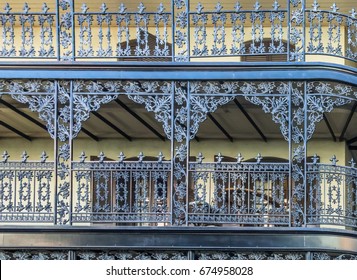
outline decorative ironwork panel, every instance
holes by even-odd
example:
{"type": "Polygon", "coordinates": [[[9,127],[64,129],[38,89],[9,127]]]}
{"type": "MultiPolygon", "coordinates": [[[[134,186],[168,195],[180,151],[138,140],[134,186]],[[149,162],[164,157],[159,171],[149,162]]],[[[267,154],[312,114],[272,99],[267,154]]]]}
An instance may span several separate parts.
{"type": "Polygon", "coordinates": [[[125,4],[120,4],[117,12],[109,11],[106,4],[101,4],[99,12],[90,12],[87,5],[83,4],[81,8],[81,12],[76,12],[75,21],[79,26],[79,33],[75,38],[79,43],[76,52],[76,58],[113,58],[123,60],[130,58],[134,58],[141,61],[144,57],[149,60],[154,58],[160,61],[170,61],[172,52],[169,41],[169,25],[171,17],[170,12],[166,12],[166,7],[162,4],[159,5],[156,12],[152,11],[147,11],[143,3],[138,3],[138,10],[135,12],[127,11],[125,4]],[[155,35],[150,33],[151,26],[155,26],[155,35]],[[98,43],[93,42],[92,37],[98,37],[98,43]]]}
{"type": "Polygon", "coordinates": [[[218,250],[210,251],[192,251],[152,250],[78,250],[74,251],[58,250],[0,250],[0,260],[67,260],[73,258],[77,260],[190,260],[189,254],[193,256],[195,260],[307,260],[356,260],[357,255],[351,254],[324,252],[308,252],[294,251],[290,252],[284,251],[225,251],[218,250]]]}
{"type": "Polygon", "coordinates": [[[0,55],[3,57],[14,57],[17,55],[16,51],[15,42],[15,32],[14,28],[16,20],[16,16],[10,13],[11,9],[12,9],[8,3],[7,3],[4,9],[5,10],[5,14],[0,14],[0,19],[2,30],[2,35],[3,45],[0,50],[0,55]]]}
{"type": "Polygon", "coordinates": [[[172,118],[171,114],[172,106],[173,94],[174,90],[173,87],[173,83],[165,81],[160,83],[156,81],[145,81],[141,82],[140,81],[136,82],[128,82],[123,85],[123,90],[127,93],[128,98],[139,104],[144,104],[147,111],[155,113],[155,118],[158,122],[162,123],[163,128],[167,138],[171,141],[172,118]]]}
{"type": "Polygon", "coordinates": [[[283,82],[260,82],[256,83],[252,82],[245,82],[239,87],[245,98],[247,100],[256,105],[261,106],[264,112],[272,114],[272,119],[275,123],[280,124],[280,130],[285,140],[289,141],[289,127],[288,123],[289,115],[289,90],[290,88],[289,83],[283,82]]]}
{"type": "Polygon", "coordinates": [[[189,222],[196,224],[220,224],[224,223],[247,224],[251,224],[263,226],[277,224],[275,225],[289,225],[289,210],[287,202],[289,198],[288,187],[288,181],[289,165],[282,163],[260,163],[261,157],[259,157],[257,163],[241,163],[243,162],[229,163],[220,162],[214,163],[202,163],[199,156],[198,162],[190,162],[190,176],[193,182],[193,188],[192,195],[189,195],[190,204],[189,213],[189,222]]]}
{"type": "Polygon", "coordinates": [[[55,120],[54,118],[55,98],[55,81],[37,80],[2,80],[3,88],[3,93],[10,94],[12,98],[21,103],[27,104],[30,110],[39,114],[39,118],[46,123],[47,130],[52,138],[55,138],[54,132],[55,130],[54,124],[55,120]]]}
{"type": "Polygon", "coordinates": [[[357,13],[355,9],[353,9],[349,12],[351,13],[349,17],[348,16],[346,20],[347,32],[347,36],[346,57],[350,59],[355,60],[357,59],[357,13]]]}
{"type": "Polygon", "coordinates": [[[8,161],[10,155],[5,151],[3,154],[3,160],[0,164],[0,222],[19,222],[54,223],[54,196],[53,184],[54,166],[53,162],[46,162],[47,154],[43,153],[40,161],[27,161],[28,157],[27,153],[23,152],[21,161],[8,161]]]}
{"type": "Polygon", "coordinates": [[[168,162],[163,162],[161,157],[155,162],[143,161],[143,153],[139,154],[137,162],[129,161],[125,161],[125,156],[121,153],[117,162],[109,161],[104,161],[105,156],[102,152],[98,161],[85,162],[86,155],[82,152],[79,162],[73,162],[73,172],[76,183],[80,188],[80,192],[78,191],[76,200],[77,204],[73,211],[73,222],[107,222],[126,223],[130,222],[145,223],[165,223],[170,222],[171,215],[168,206],[170,203],[169,198],[171,164],[168,162]]]}
{"type": "Polygon", "coordinates": [[[289,18],[288,27],[289,25],[289,42],[292,47],[288,46],[289,50],[288,55],[289,53],[289,61],[305,61],[305,0],[289,0],[288,8],[289,18]]]}
{"type": "Polygon", "coordinates": [[[74,29],[75,31],[74,22],[74,4],[73,0],[59,0],[58,4],[57,13],[58,36],[59,36],[57,45],[58,51],[57,58],[58,60],[69,61],[75,60],[75,56],[74,49],[75,49],[74,42],[75,38],[74,29]]]}
{"type": "Polygon", "coordinates": [[[0,57],[9,58],[44,58],[46,59],[55,58],[55,42],[54,37],[56,21],[55,20],[55,12],[49,12],[49,7],[44,3],[40,12],[33,12],[26,2],[21,12],[12,11],[12,7],[7,3],[4,8],[4,13],[0,13],[0,28],[3,40],[0,49],[0,57]],[[39,25],[39,30],[34,26],[39,25]],[[35,43],[38,40],[40,44],[35,43]],[[20,32],[16,33],[18,29],[20,32]]]}
{"type": "Polygon", "coordinates": [[[275,60],[274,55],[278,60],[295,61],[305,61],[305,55],[320,54],[346,58],[355,61],[357,60],[357,12],[353,8],[348,14],[340,13],[336,4],[332,4],[329,10],[321,10],[318,1],[314,1],[311,8],[306,6],[306,0],[289,0],[286,8],[281,8],[277,0],[273,2],[270,9],[262,9],[262,5],[257,1],[249,7],[242,7],[238,1],[234,6],[224,7],[219,2],[208,12],[201,3],[193,5],[187,0],[173,0],[159,5],[153,10],[148,10],[143,3],[137,2],[137,9],[129,11],[124,4],[118,4],[117,10],[110,10],[106,4],[100,4],[98,9],[91,11],[85,2],[80,8],[74,6],[74,0],[59,0],[49,5],[43,3],[42,8],[35,11],[26,3],[21,11],[14,10],[10,4],[5,4],[0,14],[0,32],[2,39],[0,43],[0,57],[4,59],[32,59],[69,61],[90,59],[116,61],[168,61],[181,62],[199,58],[213,57],[217,58],[232,57],[239,57],[245,62],[247,56],[266,56],[266,60],[275,60]]]}
{"type": "Polygon", "coordinates": [[[79,260],[188,260],[188,253],[183,251],[167,251],[163,250],[159,251],[160,250],[154,251],[116,251],[76,251],[76,259],[79,260]]]}
{"type": "Polygon", "coordinates": [[[173,0],[173,7],[172,14],[173,22],[172,27],[173,25],[174,51],[174,61],[181,62],[189,61],[190,57],[190,31],[189,8],[190,10],[189,0],[173,0]]]}
{"type": "Polygon", "coordinates": [[[319,9],[319,5],[316,0],[315,0],[313,6],[313,10],[310,11],[307,17],[309,24],[310,24],[309,29],[309,33],[310,37],[309,41],[307,45],[307,51],[311,53],[323,53],[324,51],[323,41],[322,33],[323,35],[322,28],[323,30],[322,24],[324,20],[325,14],[319,9]]]}
{"type": "Polygon", "coordinates": [[[198,260],[306,260],[306,254],[302,252],[269,252],[264,251],[264,252],[259,251],[257,252],[235,251],[196,251],[195,254],[195,259],[198,260]]]}
{"type": "Polygon", "coordinates": [[[172,102],[172,109],[171,113],[172,119],[172,132],[171,136],[172,146],[171,157],[173,161],[173,177],[172,204],[173,224],[178,225],[187,225],[188,222],[187,217],[187,206],[188,185],[189,185],[187,173],[188,169],[188,161],[190,154],[190,132],[189,87],[189,83],[183,82],[178,82],[174,84],[174,96],[172,102]]]}
{"type": "Polygon", "coordinates": [[[337,7],[335,3],[331,6],[331,11],[322,11],[317,1],[315,0],[312,6],[312,10],[309,11],[307,16],[309,23],[309,36],[310,34],[309,42],[307,46],[307,53],[312,54],[316,53],[319,54],[329,54],[337,56],[343,56],[342,43],[343,45],[342,36],[342,30],[343,30],[345,21],[349,21],[348,17],[338,13],[339,8],[337,7]],[[326,25],[328,25],[327,31],[322,31],[324,30],[326,25]],[[327,44],[323,42],[325,37],[327,40],[327,44]],[[323,35],[327,33],[327,37],[323,35]]]}
{"type": "Polygon", "coordinates": [[[336,4],[331,5],[331,10],[332,11],[327,14],[328,28],[328,41],[326,51],[325,53],[334,55],[338,56],[342,56],[343,51],[342,50],[342,31],[344,27],[342,24],[344,23],[344,19],[343,19],[342,15],[338,14],[337,12],[339,8],[337,8],[336,4]]]}
{"type": "Polygon", "coordinates": [[[242,12],[241,11],[241,6],[238,2],[234,8],[235,8],[234,12],[232,12],[231,17],[230,15],[232,26],[232,31],[231,35],[232,39],[232,47],[230,50],[230,54],[235,55],[241,55],[246,53],[245,40],[245,25],[247,17],[246,13],[242,12]]]}
{"type": "Polygon", "coordinates": [[[202,3],[198,4],[195,12],[191,11],[190,16],[194,33],[194,43],[191,48],[191,58],[197,57],[238,56],[244,56],[268,54],[286,54],[287,50],[285,47],[287,39],[283,30],[286,25],[286,10],[279,10],[280,6],[276,0],[271,11],[261,10],[260,2],[256,2],[252,10],[242,10],[242,6],[237,1],[233,11],[225,11],[219,2],[212,11],[205,12],[202,3]],[[230,39],[226,37],[231,27],[232,49],[228,50],[226,41],[230,39]],[[268,44],[265,39],[268,27],[270,37],[268,44]],[[227,20],[230,19],[233,25],[228,27],[227,20]],[[249,20],[251,27],[244,27],[249,20]],[[248,36],[248,29],[251,36],[248,36]],[[208,45],[210,41],[213,45],[208,45]]]}
{"type": "Polygon", "coordinates": [[[356,193],[357,195],[356,179],[357,171],[354,162],[352,162],[351,167],[336,166],[337,158],[332,156],[330,165],[324,164],[308,164],[308,183],[307,188],[309,191],[308,204],[308,212],[307,223],[316,225],[323,224],[328,224],[341,225],[353,228],[357,228],[357,224],[356,193]]]}
{"type": "Polygon", "coordinates": [[[307,136],[307,140],[310,140],[315,130],[315,125],[323,119],[323,114],[330,112],[337,107],[345,105],[351,102],[351,99],[355,99],[357,93],[353,91],[352,87],[348,85],[340,84],[333,84],[325,82],[309,82],[306,89],[307,99],[307,115],[308,119],[307,136]]]}
{"type": "Polygon", "coordinates": [[[353,254],[346,254],[330,253],[326,253],[320,252],[318,253],[312,253],[312,260],[357,260],[357,255],[353,254]]]}
{"type": "Polygon", "coordinates": [[[69,258],[69,252],[60,250],[59,251],[35,250],[1,250],[0,253],[0,260],[68,260],[69,258]]]}

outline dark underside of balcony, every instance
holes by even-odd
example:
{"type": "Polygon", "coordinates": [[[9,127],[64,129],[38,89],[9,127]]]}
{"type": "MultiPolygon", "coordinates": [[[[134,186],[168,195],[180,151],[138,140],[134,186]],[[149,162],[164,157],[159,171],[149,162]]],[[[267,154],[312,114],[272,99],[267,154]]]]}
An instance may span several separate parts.
{"type": "Polygon", "coordinates": [[[5,250],[17,250],[21,249],[34,250],[141,250],[182,250],[186,251],[190,250],[247,251],[299,251],[304,252],[313,251],[357,254],[357,232],[334,229],[312,228],[272,228],[232,227],[223,228],[219,227],[189,227],[184,228],[172,227],[168,228],[148,227],[34,227],[3,226],[0,230],[0,249],[5,250]]]}

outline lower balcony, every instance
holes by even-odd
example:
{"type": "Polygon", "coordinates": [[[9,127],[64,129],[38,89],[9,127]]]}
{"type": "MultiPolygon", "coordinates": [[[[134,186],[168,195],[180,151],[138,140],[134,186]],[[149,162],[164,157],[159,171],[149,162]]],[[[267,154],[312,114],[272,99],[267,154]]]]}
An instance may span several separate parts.
{"type": "MultiPolygon", "coordinates": [[[[85,161],[85,153],[80,161],[72,162],[68,172],[69,180],[72,186],[69,192],[61,193],[62,184],[56,176],[54,163],[45,161],[45,156],[39,161],[27,161],[25,154],[22,161],[14,161],[4,160],[0,165],[0,223],[20,225],[57,225],[59,216],[65,216],[69,218],[64,224],[90,226],[174,226],[180,224],[184,226],[249,227],[308,227],[335,228],[353,230],[357,229],[357,168],[338,165],[334,162],[327,164],[318,163],[315,157],[306,162],[306,178],[303,191],[296,195],[298,182],[292,178],[291,166],[288,161],[274,162],[261,160],[241,162],[223,162],[219,160],[215,162],[203,162],[200,158],[188,164],[186,201],[177,203],[180,198],[173,186],[179,184],[173,175],[171,161],[165,161],[162,156],[148,160],[142,155],[137,161],[124,160],[110,161],[103,156],[91,161],[85,161]],[[180,205],[186,206],[187,211],[178,211],[180,205]],[[58,200],[60,195],[67,200],[58,200]]],[[[57,171],[63,167],[57,167],[57,171]]]]}

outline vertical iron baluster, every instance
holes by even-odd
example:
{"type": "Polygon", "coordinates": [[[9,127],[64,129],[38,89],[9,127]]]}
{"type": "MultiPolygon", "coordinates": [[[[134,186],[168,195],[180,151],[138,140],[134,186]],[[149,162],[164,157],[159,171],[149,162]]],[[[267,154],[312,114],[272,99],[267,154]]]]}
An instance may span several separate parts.
{"type": "Polygon", "coordinates": [[[305,0],[289,0],[288,8],[289,18],[288,16],[289,31],[288,29],[289,35],[289,40],[288,45],[289,51],[288,55],[289,55],[288,61],[305,61],[305,4],[305,0]],[[290,45],[293,45],[291,50],[290,45]]]}
{"type": "Polygon", "coordinates": [[[149,47],[149,37],[148,26],[150,19],[150,15],[146,13],[145,12],[145,6],[141,3],[139,4],[138,11],[134,16],[136,27],[136,47],[134,52],[137,57],[147,56],[151,56],[151,51],[149,47]]]}
{"type": "Polygon", "coordinates": [[[5,57],[14,57],[18,54],[16,52],[15,41],[15,35],[14,28],[16,20],[16,16],[10,13],[12,9],[8,3],[7,3],[4,9],[5,10],[5,14],[0,15],[0,21],[2,28],[2,47],[0,50],[0,56],[5,57]]]}
{"type": "Polygon", "coordinates": [[[196,13],[192,15],[192,22],[194,26],[194,43],[192,51],[192,56],[208,56],[207,35],[206,27],[208,20],[208,15],[203,12],[203,8],[204,8],[201,3],[198,3],[197,9],[196,13]]]}
{"type": "Polygon", "coordinates": [[[97,15],[97,20],[99,27],[99,48],[97,52],[97,56],[100,57],[109,57],[113,55],[113,53],[111,43],[111,27],[112,15],[107,13],[107,6],[103,3],[101,6],[101,14],[97,15]],[[106,31],[104,30],[104,26],[102,25],[106,25],[106,31]]]}
{"type": "Polygon", "coordinates": [[[173,0],[174,5],[173,8],[173,13],[174,17],[172,19],[174,32],[173,43],[175,46],[175,51],[173,55],[175,56],[174,61],[181,62],[190,61],[190,26],[189,22],[190,16],[190,0],[173,0]]]}
{"type": "Polygon", "coordinates": [[[235,11],[231,14],[232,32],[232,47],[230,50],[230,54],[235,55],[241,55],[246,53],[245,44],[245,29],[244,29],[246,18],[246,13],[242,11],[241,10],[242,7],[240,6],[239,1],[235,6],[235,11]]]}
{"type": "Polygon", "coordinates": [[[157,12],[154,16],[154,17],[156,40],[155,50],[153,51],[153,55],[157,57],[166,57],[170,56],[171,49],[169,49],[167,39],[168,41],[168,30],[169,18],[169,14],[165,13],[165,9],[162,3],[160,3],[157,12]]]}
{"type": "Polygon", "coordinates": [[[116,48],[116,54],[117,58],[122,56],[127,57],[132,55],[130,47],[130,34],[129,30],[131,18],[130,14],[127,13],[124,4],[121,4],[119,8],[119,12],[116,16],[116,22],[118,29],[117,33],[118,41],[116,48]]]}
{"type": "Polygon", "coordinates": [[[279,9],[280,6],[276,0],[273,5],[273,11],[270,12],[270,17],[271,29],[270,33],[271,39],[267,52],[271,54],[279,54],[287,52],[287,51],[284,46],[284,31],[283,26],[285,19],[285,12],[280,10],[279,9]]]}
{"type": "Polygon", "coordinates": [[[75,53],[73,52],[75,47],[74,44],[74,39],[75,41],[73,30],[74,32],[74,0],[57,0],[58,9],[57,13],[57,17],[59,21],[58,23],[58,33],[59,35],[58,40],[59,48],[58,46],[59,51],[58,58],[63,61],[74,60],[75,53]]]}
{"type": "Polygon", "coordinates": [[[55,22],[53,14],[49,14],[48,11],[49,9],[45,3],[44,3],[42,7],[42,12],[43,13],[38,16],[38,20],[40,27],[40,48],[38,52],[39,57],[48,58],[56,57],[55,56],[55,51],[53,37],[54,39],[53,30],[54,22],[55,22]]]}
{"type": "Polygon", "coordinates": [[[309,42],[307,46],[307,52],[312,53],[324,53],[325,48],[322,41],[323,37],[322,26],[322,24],[324,20],[324,13],[319,9],[319,5],[316,0],[315,1],[313,5],[313,10],[311,10],[308,14],[308,22],[310,23],[309,30],[309,36],[310,34],[309,42]]]}
{"type": "MultiPolygon", "coordinates": [[[[94,55],[92,40],[93,35],[92,34],[92,29],[93,17],[92,15],[87,13],[88,7],[84,3],[81,8],[82,12],[82,13],[77,15],[77,19],[79,26],[79,44],[77,54],[78,57],[90,57],[94,55]]],[[[101,39],[99,36],[99,40],[101,39]]]]}
{"type": "Polygon", "coordinates": [[[342,16],[341,15],[337,13],[338,9],[336,5],[331,6],[332,11],[328,13],[327,18],[328,24],[329,22],[327,34],[328,34],[328,43],[326,49],[326,53],[338,56],[342,56],[342,30],[344,27],[342,26],[343,22],[344,21],[342,16]]]}
{"type": "Polygon", "coordinates": [[[345,56],[350,59],[355,59],[357,58],[357,54],[356,50],[357,46],[357,13],[355,9],[353,9],[349,12],[352,14],[348,17],[347,18],[346,22],[347,32],[347,43],[345,56]]]}
{"type": "Polygon", "coordinates": [[[211,54],[214,56],[221,56],[227,54],[226,37],[226,31],[225,27],[227,19],[227,17],[226,13],[222,12],[222,8],[223,8],[219,2],[215,7],[214,13],[212,15],[212,22],[214,26],[213,31],[213,46],[211,50],[211,54]]]}
{"type": "Polygon", "coordinates": [[[258,54],[265,53],[266,51],[264,44],[264,30],[263,26],[265,21],[266,15],[264,11],[259,11],[261,7],[261,5],[257,1],[254,6],[254,10],[250,15],[251,25],[252,27],[251,32],[252,38],[251,43],[249,49],[249,53],[252,54],[258,54]]]}

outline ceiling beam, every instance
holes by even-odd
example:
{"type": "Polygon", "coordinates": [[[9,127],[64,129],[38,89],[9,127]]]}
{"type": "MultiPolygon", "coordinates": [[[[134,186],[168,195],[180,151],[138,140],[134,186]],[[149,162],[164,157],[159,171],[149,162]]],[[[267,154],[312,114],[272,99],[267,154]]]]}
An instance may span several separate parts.
{"type": "Polygon", "coordinates": [[[357,141],[357,137],[355,137],[351,139],[346,141],[347,145],[349,145],[357,141]]]}
{"type": "Polygon", "coordinates": [[[212,115],[211,113],[208,113],[208,116],[211,120],[221,131],[231,142],[233,142],[233,138],[232,137],[222,126],[212,115]]]}
{"type": "Polygon", "coordinates": [[[117,99],[114,101],[119,105],[125,110],[129,113],[137,120],[141,123],[153,133],[159,138],[163,141],[165,141],[165,137],[161,135],[158,131],[149,124],[137,114],[124,103],[121,100],[117,99]]]}
{"type": "Polygon", "coordinates": [[[234,102],[236,105],[241,111],[247,119],[259,134],[264,141],[265,142],[267,142],[267,138],[266,137],[257,125],[253,120],[248,113],[239,102],[235,97],[234,102]]]}
{"type": "Polygon", "coordinates": [[[90,112],[99,119],[110,127],[117,132],[126,138],[127,140],[132,141],[132,138],[115,125],[100,114],[98,112],[94,111],[90,112]]]}
{"type": "Polygon", "coordinates": [[[94,141],[99,142],[100,139],[92,133],[86,129],[82,127],[81,126],[81,131],[94,140],[94,141]]]}
{"type": "Polygon", "coordinates": [[[345,134],[355,111],[357,108],[357,102],[355,101],[351,111],[350,112],[349,116],[348,117],[344,127],[340,136],[339,141],[343,141],[344,139],[345,134]]]}
{"type": "Polygon", "coordinates": [[[2,104],[11,110],[19,115],[20,115],[34,124],[47,131],[47,130],[46,126],[37,120],[28,115],[20,110],[14,106],[7,102],[2,99],[0,99],[0,103],[2,104]]]}
{"type": "Polygon", "coordinates": [[[324,112],[323,114],[323,118],[331,135],[334,142],[338,141],[337,140],[337,139],[329,122],[326,115],[325,114],[324,112]]]}
{"type": "Polygon", "coordinates": [[[20,136],[29,141],[32,141],[32,138],[20,131],[13,127],[2,121],[0,121],[0,125],[10,130],[16,134],[20,136]]]}
{"type": "MultiPolygon", "coordinates": [[[[28,120],[39,127],[47,132],[48,132],[47,127],[43,124],[37,120],[25,113],[20,110],[11,104],[7,102],[2,99],[0,99],[0,103],[2,104],[14,112],[28,120]]],[[[86,129],[82,127],[81,130],[84,133],[94,140],[98,142],[99,140],[100,139],[86,129]]]]}

